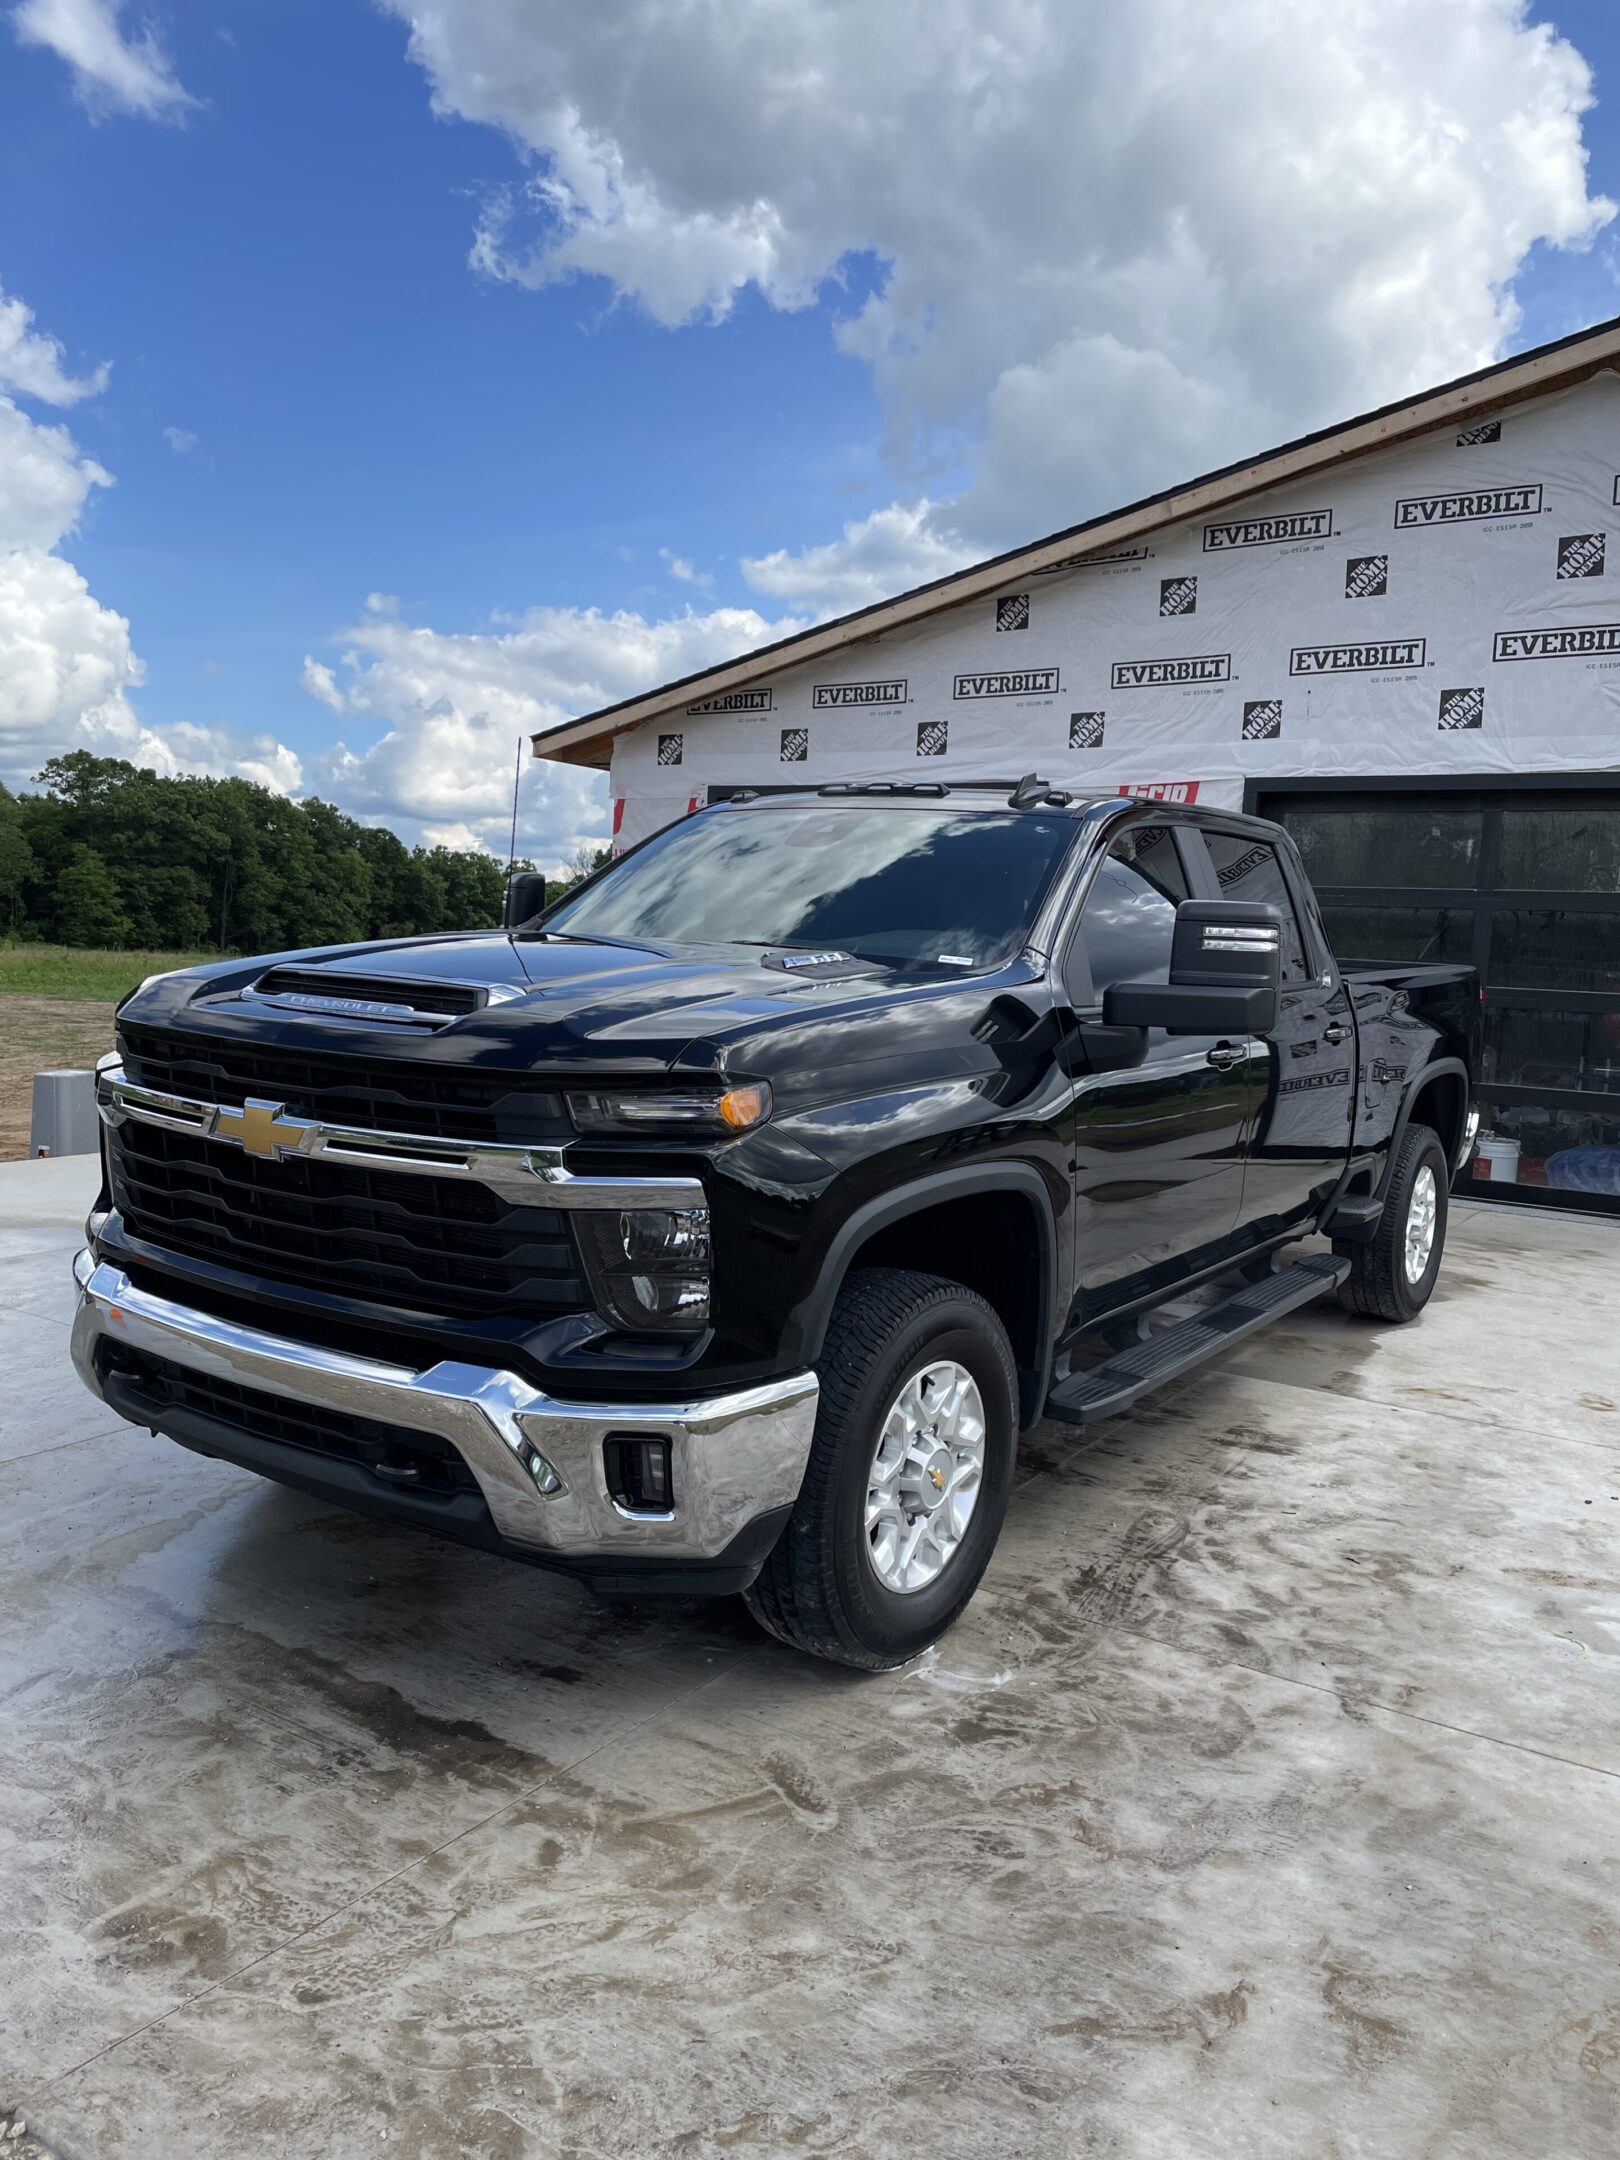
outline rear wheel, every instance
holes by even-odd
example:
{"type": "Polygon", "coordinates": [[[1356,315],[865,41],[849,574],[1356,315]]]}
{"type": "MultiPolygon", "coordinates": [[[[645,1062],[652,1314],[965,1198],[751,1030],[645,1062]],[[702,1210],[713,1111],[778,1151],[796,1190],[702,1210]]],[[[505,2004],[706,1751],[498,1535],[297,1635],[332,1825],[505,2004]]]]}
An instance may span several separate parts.
{"type": "Polygon", "coordinates": [[[1448,1163],[1438,1135],[1428,1126],[1409,1124],[1399,1144],[1382,1215],[1372,1239],[1363,1244],[1335,1243],[1335,1252],[1352,1260],[1352,1271],[1339,1293],[1346,1309],[1363,1316],[1394,1322],[1410,1321],[1422,1311],[1432,1293],[1442,1260],[1448,1209],[1448,1163]]]}
{"type": "Polygon", "coordinates": [[[815,1435],[803,1487],[788,1526],[745,1599],[758,1621],[780,1639],[823,1658],[873,1671],[899,1666],[928,1647],[960,1615],[978,1585],[1004,1520],[1017,1450],[1017,1377],[1005,1332],[988,1302],[954,1282],[912,1271],[870,1269],[852,1273],[838,1296],[818,1369],[821,1387],[815,1435]]]}

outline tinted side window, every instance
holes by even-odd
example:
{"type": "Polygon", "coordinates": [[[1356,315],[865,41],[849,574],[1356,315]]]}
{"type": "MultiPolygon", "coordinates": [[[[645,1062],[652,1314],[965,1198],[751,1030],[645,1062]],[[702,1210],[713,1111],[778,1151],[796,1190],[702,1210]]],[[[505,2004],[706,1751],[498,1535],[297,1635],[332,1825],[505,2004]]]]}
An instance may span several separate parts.
{"type": "Polygon", "coordinates": [[[1136,828],[1113,843],[1090,888],[1081,919],[1081,943],[1090,972],[1092,993],[1098,1000],[1110,985],[1124,981],[1165,982],[1169,976],[1176,905],[1190,895],[1169,826],[1150,826],[1136,828]]]}
{"type": "Polygon", "coordinates": [[[1270,843],[1235,834],[1207,830],[1204,836],[1223,898],[1273,905],[1282,913],[1283,981],[1304,982],[1310,974],[1299,923],[1275,848],[1270,843]]]}

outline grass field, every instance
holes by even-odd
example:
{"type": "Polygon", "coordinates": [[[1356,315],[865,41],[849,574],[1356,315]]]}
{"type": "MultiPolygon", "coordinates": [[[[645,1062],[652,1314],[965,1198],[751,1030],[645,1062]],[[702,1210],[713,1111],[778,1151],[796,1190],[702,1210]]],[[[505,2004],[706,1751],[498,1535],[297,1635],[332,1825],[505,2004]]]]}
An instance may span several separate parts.
{"type": "Polygon", "coordinates": [[[27,1157],[34,1073],[58,1067],[86,1068],[113,1046],[113,1011],[120,998],[146,976],[215,956],[202,954],[91,950],[30,944],[0,946],[0,1161],[27,1157]]]}
{"type": "Polygon", "coordinates": [[[0,945],[0,996],[9,993],[36,997],[105,1001],[112,1005],[146,976],[219,958],[219,954],[85,949],[39,944],[0,945]]]}

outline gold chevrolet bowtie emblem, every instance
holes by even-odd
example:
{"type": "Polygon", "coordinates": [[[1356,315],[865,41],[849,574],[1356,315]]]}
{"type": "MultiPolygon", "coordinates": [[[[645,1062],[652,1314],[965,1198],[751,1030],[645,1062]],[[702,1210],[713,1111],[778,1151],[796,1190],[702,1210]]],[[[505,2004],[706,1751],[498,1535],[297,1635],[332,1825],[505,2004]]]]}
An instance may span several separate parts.
{"type": "Polygon", "coordinates": [[[943,1493],[945,1486],[945,1479],[943,1473],[936,1467],[930,1467],[928,1474],[937,1491],[943,1493]]]}
{"type": "Polygon", "coordinates": [[[235,1140],[250,1154],[267,1158],[296,1151],[305,1128],[301,1121],[282,1121],[283,1104],[249,1098],[242,1109],[222,1108],[217,1115],[216,1130],[221,1137],[235,1140]]]}

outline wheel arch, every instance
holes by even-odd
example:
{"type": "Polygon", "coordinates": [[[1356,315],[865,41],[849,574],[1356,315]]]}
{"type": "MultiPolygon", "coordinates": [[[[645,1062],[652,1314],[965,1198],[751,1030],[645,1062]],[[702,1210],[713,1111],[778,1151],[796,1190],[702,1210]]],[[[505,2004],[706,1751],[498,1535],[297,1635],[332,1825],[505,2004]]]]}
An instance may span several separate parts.
{"type": "Polygon", "coordinates": [[[1006,1162],[941,1170],[912,1181],[857,1207],[834,1234],[811,1289],[790,1314],[784,1334],[784,1354],[807,1365],[819,1358],[834,1303],[848,1272],[859,1266],[909,1267],[956,1281],[986,1297],[1007,1331],[1018,1373],[1021,1427],[1027,1428],[1041,1413],[1050,1373],[1058,1283],[1056,1218],[1048,1185],[1033,1164],[1006,1162]]]}
{"type": "Polygon", "coordinates": [[[1411,1123],[1427,1124],[1438,1133],[1452,1175],[1459,1168],[1472,1089],[1470,1072],[1460,1058],[1436,1058],[1419,1070],[1408,1083],[1388,1146],[1388,1151],[1376,1195],[1381,1201],[1387,1193],[1393,1173],[1396,1153],[1411,1123]]]}

